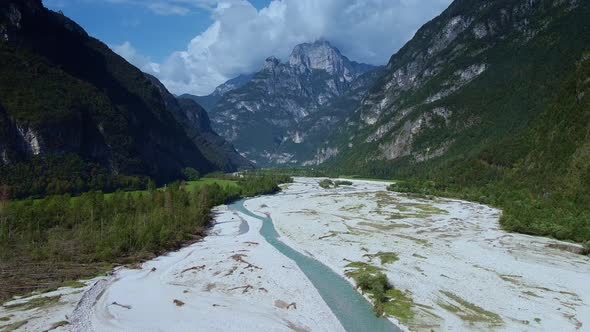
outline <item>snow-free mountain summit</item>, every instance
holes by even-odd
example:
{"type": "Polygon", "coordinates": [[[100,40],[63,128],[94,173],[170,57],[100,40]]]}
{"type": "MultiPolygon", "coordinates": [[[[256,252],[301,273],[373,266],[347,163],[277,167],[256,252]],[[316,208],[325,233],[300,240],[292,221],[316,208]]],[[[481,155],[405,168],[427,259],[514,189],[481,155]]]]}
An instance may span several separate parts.
{"type": "MultiPolygon", "coordinates": [[[[208,99],[217,96],[218,100],[209,110],[212,120],[213,128],[235,145],[238,151],[259,165],[278,164],[300,164],[313,157],[318,139],[313,139],[313,146],[296,146],[292,149],[284,147],[290,144],[300,145],[313,130],[310,126],[301,127],[305,120],[320,114],[321,110],[329,108],[330,103],[358,88],[359,84],[367,88],[373,81],[377,67],[351,61],[327,41],[321,40],[316,42],[297,45],[293,50],[288,60],[284,62],[275,57],[267,58],[261,70],[253,75],[244,77],[240,80],[233,80],[238,84],[231,84],[229,89],[217,89],[208,99]]],[[[314,124],[321,124],[322,120],[328,124],[333,120],[317,118],[314,124]]],[[[320,130],[325,134],[329,128],[320,130]]]]}

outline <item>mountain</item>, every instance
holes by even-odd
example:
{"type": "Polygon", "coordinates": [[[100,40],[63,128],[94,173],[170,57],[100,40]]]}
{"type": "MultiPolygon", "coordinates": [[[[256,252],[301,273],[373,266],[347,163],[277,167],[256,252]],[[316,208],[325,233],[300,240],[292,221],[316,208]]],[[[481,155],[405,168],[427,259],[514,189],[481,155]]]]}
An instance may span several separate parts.
{"type": "Polygon", "coordinates": [[[486,1],[456,0],[440,16],[423,26],[401,50],[391,57],[384,74],[374,85],[351,117],[338,125],[327,148],[336,151],[327,165],[337,166],[346,173],[432,180],[437,192],[460,192],[461,196],[500,206],[504,209],[503,224],[507,229],[577,240],[590,239],[590,202],[589,181],[590,108],[588,104],[590,51],[590,2],[573,0],[502,0],[486,1]]]}
{"type": "Polygon", "coordinates": [[[269,57],[261,70],[247,80],[241,80],[242,87],[232,83],[229,91],[223,86],[216,90],[221,92],[221,97],[210,111],[213,128],[233,143],[240,152],[260,166],[283,164],[301,164],[310,159],[315,159],[316,150],[335,119],[343,117],[355,108],[346,107],[346,112],[337,110],[334,114],[335,107],[329,105],[351,92],[350,100],[360,99],[357,95],[374,81],[376,67],[351,61],[327,41],[319,41],[295,46],[286,64],[274,57],[269,57]],[[310,124],[309,119],[316,119],[310,124]]]}
{"type": "Polygon", "coordinates": [[[446,11],[420,29],[412,40],[391,58],[385,74],[370,91],[347,125],[347,142],[341,142],[340,147],[350,151],[344,159],[362,164],[380,161],[402,162],[413,165],[454,155],[464,157],[466,150],[475,155],[486,145],[510,140],[527,128],[547,109],[559,90],[589,49],[586,18],[588,3],[577,1],[491,1],[476,4],[466,0],[456,0],[446,11]],[[354,148],[346,149],[351,143],[354,148]]]}
{"type": "Polygon", "coordinates": [[[252,80],[255,74],[246,74],[244,75],[240,75],[232,79],[231,79],[217,87],[214,92],[209,95],[203,96],[197,96],[189,94],[184,94],[179,97],[182,98],[191,99],[198,103],[207,111],[211,111],[219,100],[228,92],[234,90],[243,86],[252,80]]]}
{"type": "Polygon", "coordinates": [[[63,15],[44,8],[40,0],[7,0],[0,4],[0,175],[3,185],[9,185],[16,196],[53,193],[76,192],[91,189],[110,189],[130,185],[135,186],[147,176],[153,177],[160,181],[168,181],[180,177],[182,167],[191,167],[203,173],[230,168],[217,165],[201,151],[167,107],[159,86],[101,42],[91,37],[77,24],[63,15]]]}
{"type": "Polygon", "coordinates": [[[184,129],[188,136],[204,155],[207,160],[220,170],[226,172],[231,172],[244,169],[252,169],[254,164],[239,154],[231,144],[214,132],[211,126],[209,117],[204,108],[192,99],[173,96],[157,78],[147,74],[146,75],[158,89],[165,103],[167,109],[174,116],[176,120],[184,129]]]}

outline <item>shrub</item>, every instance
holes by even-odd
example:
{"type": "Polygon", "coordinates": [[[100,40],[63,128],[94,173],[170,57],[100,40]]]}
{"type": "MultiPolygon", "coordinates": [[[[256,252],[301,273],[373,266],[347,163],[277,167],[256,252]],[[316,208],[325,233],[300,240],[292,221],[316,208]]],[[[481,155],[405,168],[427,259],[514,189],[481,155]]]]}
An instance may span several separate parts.
{"type": "Polygon", "coordinates": [[[320,187],[324,188],[325,189],[329,189],[333,187],[335,185],[333,181],[328,179],[324,179],[319,182],[320,187]]]}
{"type": "Polygon", "coordinates": [[[196,170],[193,168],[189,167],[182,169],[182,173],[184,177],[187,181],[196,181],[200,179],[200,173],[196,170]]]}

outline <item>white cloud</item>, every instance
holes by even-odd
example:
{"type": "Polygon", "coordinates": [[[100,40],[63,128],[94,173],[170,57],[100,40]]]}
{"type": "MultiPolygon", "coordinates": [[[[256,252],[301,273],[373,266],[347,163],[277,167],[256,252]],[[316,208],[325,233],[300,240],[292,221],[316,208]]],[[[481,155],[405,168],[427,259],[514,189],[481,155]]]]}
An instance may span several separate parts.
{"type": "Polygon", "coordinates": [[[168,3],[161,2],[152,3],[148,4],[148,8],[155,13],[161,15],[186,15],[190,13],[190,9],[185,7],[168,3]]]}
{"type": "MultiPolygon", "coordinates": [[[[179,15],[183,16],[188,14],[197,9],[204,9],[213,10],[218,1],[219,0],[105,0],[111,3],[120,4],[130,4],[144,7],[158,15],[179,15]]],[[[53,2],[57,0],[49,0],[53,2]]]]}
{"type": "MultiPolygon", "coordinates": [[[[415,32],[421,25],[444,10],[452,0],[272,0],[268,6],[258,10],[245,0],[176,0],[169,3],[206,7],[218,2],[211,15],[214,22],[209,28],[190,41],[186,50],[175,52],[159,66],[154,64],[148,65],[173,93],[209,94],[217,85],[237,75],[257,71],[266,57],[273,55],[285,59],[296,44],[314,41],[321,38],[328,40],[352,60],[374,64],[384,64],[415,32]]],[[[147,59],[132,51],[132,55],[125,56],[131,62],[143,68],[147,59]]]]}
{"type": "Polygon", "coordinates": [[[160,73],[159,69],[160,65],[151,61],[151,59],[138,53],[134,47],[132,46],[130,42],[127,41],[120,45],[116,45],[110,46],[114,51],[121,56],[144,72],[156,75],[160,73]]]}

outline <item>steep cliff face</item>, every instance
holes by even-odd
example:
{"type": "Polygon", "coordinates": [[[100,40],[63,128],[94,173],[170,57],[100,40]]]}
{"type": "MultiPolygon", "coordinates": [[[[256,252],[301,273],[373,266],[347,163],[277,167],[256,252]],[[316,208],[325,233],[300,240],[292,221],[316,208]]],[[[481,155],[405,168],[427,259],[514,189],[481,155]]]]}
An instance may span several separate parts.
{"type": "MultiPolygon", "coordinates": [[[[347,165],[370,165],[384,169],[412,169],[424,163],[433,165],[458,158],[474,158],[490,144],[514,140],[523,134],[537,118],[547,110],[557,91],[573,71],[590,44],[589,2],[583,1],[532,0],[510,1],[499,0],[480,2],[456,0],[446,11],[420,29],[411,41],[392,57],[383,75],[371,89],[354,114],[345,124],[345,134],[332,139],[340,143],[328,147],[341,150],[337,160],[347,165]]],[[[514,162],[518,156],[511,156],[514,162]]]]}
{"type": "MultiPolygon", "coordinates": [[[[376,69],[372,66],[352,62],[326,41],[319,41],[314,43],[302,44],[295,47],[287,63],[283,63],[275,57],[269,57],[261,70],[242,86],[225,92],[210,113],[212,117],[214,129],[233,143],[239,151],[259,165],[301,164],[314,155],[309,147],[301,144],[310,133],[306,126],[300,127],[299,124],[328,108],[331,102],[346,95],[359,85],[359,79],[365,74],[376,69]],[[290,147],[291,143],[298,144],[290,147]]],[[[363,82],[362,86],[366,88],[369,83],[363,82]]]]}
{"type": "Polygon", "coordinates": [[[0,161],[5,172],[15,162],[28,160],[32,157],[48,157],[73,156],[98,165],[112,174],[148,175],[164,181],[176,178],[183,167],[192,167],[204,173],[220,169],[211,163],[185,133],[182,127],[168,109],[158,89],[143,73],[110,50],[106,45],[87,35],[83,29],[65,16],[45,9],[39,0],[10,0],[0,3],[0,101],[1,108],[0,117],[0,161]]]}

